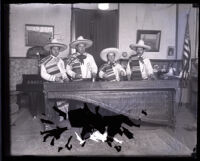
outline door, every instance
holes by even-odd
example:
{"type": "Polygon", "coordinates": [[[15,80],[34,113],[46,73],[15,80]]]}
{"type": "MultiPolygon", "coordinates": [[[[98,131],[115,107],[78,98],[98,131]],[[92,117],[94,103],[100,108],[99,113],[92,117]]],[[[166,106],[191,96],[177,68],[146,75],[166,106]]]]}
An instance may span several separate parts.
{"type": "Polygon", "coordinates": [[[100,55],[101,50],[102,50],[109,47],[118,47],[118,19],[119,21],[118,14],[118,10],[103,11],[99,10],[94,10],[78,9],[76,8],[72,10],[74,17],[75,33],[75,37],[77,40],[77,37],[82,36],[87,39],[89,39],[93,41],[93,45],[85,51],[93,55],[98,67],[100,67],[104,62],[101,60],[100,55]]]}

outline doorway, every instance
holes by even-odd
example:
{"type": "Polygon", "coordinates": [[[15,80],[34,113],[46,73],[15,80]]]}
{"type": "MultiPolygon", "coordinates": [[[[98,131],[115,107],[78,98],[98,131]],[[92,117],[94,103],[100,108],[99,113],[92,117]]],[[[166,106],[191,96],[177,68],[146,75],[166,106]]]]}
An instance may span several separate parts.
{"type": "Polygon", "coordinates": [[[72,21],[74,28],[74,36],[76,40],[78,36],[82,36],[86,39],[89,39],[93,41],[93,46],[85,50],[87,52],[93,55],[98,67],[99,67],[104,63],[101,59],[100,56],[100,52],[104,49],[110,47],[118,47],[118,33],[119,24],[118,26],[119,18],[119,13],[118,9],[114,10],[107,10],[109,11],[86,9],[72,8],[72,21]]]}

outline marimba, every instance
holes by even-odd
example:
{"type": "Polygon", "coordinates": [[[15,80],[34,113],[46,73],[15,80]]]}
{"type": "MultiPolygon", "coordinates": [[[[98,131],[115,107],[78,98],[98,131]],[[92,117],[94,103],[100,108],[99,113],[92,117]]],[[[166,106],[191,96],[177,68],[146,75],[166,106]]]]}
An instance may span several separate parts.
{"type": "Polygon", "coordinates": [[[132,81],[110,82],[81,82],[83,81],[75,82],[58,83],[54,82],[44,82],[43,87],[45,99],[45,108],[46,114],[49,119],[53,119],[55,111],[53,111],[52,107],[55,100],[75,100],[93,104],[112,111],[118,114],[122,114],[130,118],[137,119],[140,115],[142,110],[146,110],[147,115],[141,119],[142,121],[146,121],[150,123],[173,126],[175,121],[174,117],[176,90],[179,86],[179,80],[144,80],[140,81],[132,81]]]}

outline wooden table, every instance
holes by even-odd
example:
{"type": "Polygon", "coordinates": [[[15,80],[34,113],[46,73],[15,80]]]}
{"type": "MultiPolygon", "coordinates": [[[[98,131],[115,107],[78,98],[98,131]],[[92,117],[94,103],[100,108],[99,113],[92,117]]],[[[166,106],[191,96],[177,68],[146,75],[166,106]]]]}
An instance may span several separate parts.
{"type": "Polygon", "coordinates": [[[179,85],[179,80],[144,80],[142,81],[132,81],[110,82],[77,82],[59,83],[45,82],[43,83],[45,99],[45,110],[47,115],[49,119],[53,119],[55,111],[52,110],[53,105],[55,102],[55,100],[62,100],[68,99],[82,101],[86,103],[91,103],[112,111],[119,114],[124,114],[130,118],[137,119],[141,114],[141,110],[146,110],[147,114],[146,116],[142,117],[142,120],[151,123],[173,126],[175,121],[174,116],[175,101],[176,95],[176,90],[179,85]]]}

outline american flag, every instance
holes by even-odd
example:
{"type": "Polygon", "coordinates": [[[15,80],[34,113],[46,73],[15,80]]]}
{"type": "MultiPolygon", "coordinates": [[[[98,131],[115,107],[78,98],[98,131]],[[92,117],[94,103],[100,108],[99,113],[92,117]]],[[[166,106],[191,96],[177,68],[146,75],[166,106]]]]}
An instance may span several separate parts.
{"type": "Polygon", "coordinates": [[[183,69],[182,70],[182,86],[185,87],[187,86],[187,82],[189,75],[190,64],[191,54],[191,46],[189,33],[189,29],[188,16],[187,17],[187,21],[185,33],[183,48],[183,52],[182,65],[183,69]]]}

